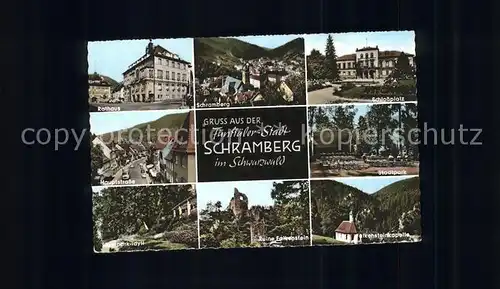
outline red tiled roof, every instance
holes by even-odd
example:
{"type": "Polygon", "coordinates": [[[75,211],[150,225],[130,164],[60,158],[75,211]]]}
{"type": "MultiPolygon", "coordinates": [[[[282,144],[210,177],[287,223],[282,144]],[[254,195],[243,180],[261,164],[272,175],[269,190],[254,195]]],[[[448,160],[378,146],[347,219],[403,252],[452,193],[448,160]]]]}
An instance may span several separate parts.
{"type": "Polygon", "coordinates": [[[356,234],[357,232],[354,222],[344,221],[336,228],[335,232],[347,234],[356,234]]]}
{"type": "Polygon", "coordinates": [[[337,60],[342,61],[355,60],[356,58],[356,54],[348,54],[346,55],[342,55],[344,56],[337,57],[337,60]]]}

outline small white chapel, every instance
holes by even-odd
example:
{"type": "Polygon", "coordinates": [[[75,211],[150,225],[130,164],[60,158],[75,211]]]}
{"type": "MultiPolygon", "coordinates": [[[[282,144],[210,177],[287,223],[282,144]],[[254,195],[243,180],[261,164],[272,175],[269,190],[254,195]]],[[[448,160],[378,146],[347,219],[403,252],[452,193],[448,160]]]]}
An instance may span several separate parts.
{"type": "Polygon", "coordinates": [[[349,215],[349,219],[348,221],[344,221],[339,225],[335,231],[335,239],[342,242],[357,244],[360,242],[360,237],[357,231],[354,220],[352,210],[349,215]]]}

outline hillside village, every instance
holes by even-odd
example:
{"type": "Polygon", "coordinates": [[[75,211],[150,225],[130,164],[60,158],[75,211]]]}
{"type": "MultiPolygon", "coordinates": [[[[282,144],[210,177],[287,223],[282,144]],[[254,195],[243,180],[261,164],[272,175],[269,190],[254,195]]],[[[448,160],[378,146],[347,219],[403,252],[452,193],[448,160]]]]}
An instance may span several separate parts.
{"type": "MultiPolygon", "coordinates": [[[[303,46],[303,39],[298,38],[280,47],[270,50],[258,47],[258,52],[254,46],[251,53],[241,53],[240,57],[236,57],[232,51],[225,50],[206,53],[201,52],[195,61],[196,71],[197,106],[201,108],[206,107],[250,106],[269,105],[305,104],[305,76],[303,46]]],[[[210,45],[210,39],[201,39],[205,45],[210,45]]]]}

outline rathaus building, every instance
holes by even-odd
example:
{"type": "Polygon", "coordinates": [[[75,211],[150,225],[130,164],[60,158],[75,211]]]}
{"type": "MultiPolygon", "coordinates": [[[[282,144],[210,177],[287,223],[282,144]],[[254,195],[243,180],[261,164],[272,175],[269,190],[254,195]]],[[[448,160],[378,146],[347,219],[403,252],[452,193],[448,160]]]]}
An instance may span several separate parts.
{"type": "Polygon", "coordinates": [[[123,74],[124,98],[127,102],[182,102],[189,98],[193,94],[192,83],[193,75],[190,63],[182,59],[177,55],[158,45],[153,45],[150,39],[144,55],[129,66],[123,74]]]}

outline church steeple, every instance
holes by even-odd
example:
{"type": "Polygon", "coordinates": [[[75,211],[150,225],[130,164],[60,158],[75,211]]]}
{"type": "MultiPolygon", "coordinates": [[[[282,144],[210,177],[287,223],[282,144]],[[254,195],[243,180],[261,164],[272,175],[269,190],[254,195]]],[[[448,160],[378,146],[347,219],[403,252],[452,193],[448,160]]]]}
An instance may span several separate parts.
{"type": "Polygon", "coordinates": [[[349,214],[349,222],[353,223],[354,221],[352,209],[349,214]]]}

